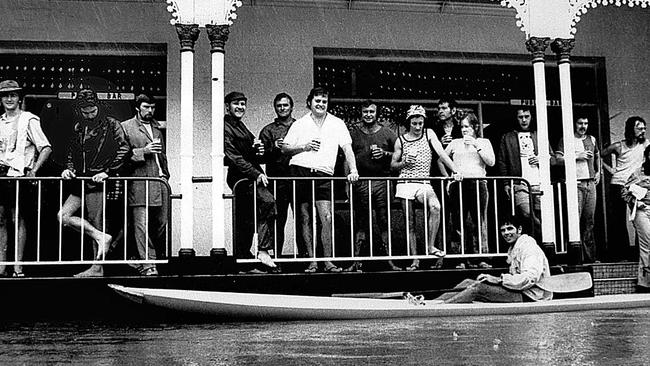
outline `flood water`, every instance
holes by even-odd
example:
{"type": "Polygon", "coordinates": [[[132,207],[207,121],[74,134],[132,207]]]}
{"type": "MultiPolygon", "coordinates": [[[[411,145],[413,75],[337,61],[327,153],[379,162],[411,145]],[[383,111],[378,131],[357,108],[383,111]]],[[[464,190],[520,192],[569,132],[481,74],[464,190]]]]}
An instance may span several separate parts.
{"type": "Polygon", "coordinates": [[[64,323],[4,324],[0,326],[0,365],[71,364],[90,365],[440,365],[648,365],[650,361],[650,309],[506,316],[368,321],[287,322],[183,324],[181,319],[172,323],[111,324],[107,323],[64,323]]]}

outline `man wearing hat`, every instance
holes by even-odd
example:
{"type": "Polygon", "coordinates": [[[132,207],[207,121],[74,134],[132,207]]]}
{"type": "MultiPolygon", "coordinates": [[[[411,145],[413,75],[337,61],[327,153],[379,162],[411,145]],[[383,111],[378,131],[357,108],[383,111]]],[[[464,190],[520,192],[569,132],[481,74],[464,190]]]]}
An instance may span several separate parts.
{"type": "Polygon", "coordinates": [[[235,195],[235,230],[236,234],[235,252],[237,257],[243,258],[248,257],[249,247],[251,253],[257,257],[267,268],[273,270],[277,268],[269,252],[273,250],[273,239],[271,230],[276,214],[276,206],[273,196],[268,189],[268,179],[260,165],[263,160],[264,148],[242,121],[246,111],[247,99],[243,93],[234,91],[225,96],[224,141],[225,165],[228,166],[227,183],[235,195]],[[246,180],[236,185],[242,178],[246,180]],[[258,209],[253,213],[254,207],[258,209]],[[255,220],[257,225],[255,229],[255,220]]]}
{"type": "MultiPolygon", "coordinates": [[[[416,200],[424,204],[428,212],[428,237],[426,242],[427,254],[439,258],[445,257],[445,252],[434,245],[440,222],[441,205],[429,181],[415,178],[428,177],[434,150],[445,165],[452,171],[452,176],[457,180],[462,179],[456,166],[444,150],[440,141],[433,130],[424,128],[426,113],[425,109],[419,105],[412,105],[407,112],[406,121],[408,130],[396,140],[390,168],[399,172],[399,177],[403,179],[399,181],[396,187],[396,197],[401,198],[403,210],[408,220],[407,224],[409,229],[408,235],[409,255],[417,255],[416,233],[415,226],[415,211],[410,201],[416,200]]],[[[419,259],[415,259],[406,270],[413,271],[419,269],[419,259]]]]}
{"type": "MultiPolygon", "coordinates": [[[[47,160],[51,152],[51,145],[41,129],[39,117],[29,112],[20,109],[23,98],[22,89],[16,81],[12,80],[0,81],[0,98],[4,112],[0,117],[0,177],[34,177],[38,171],[47,160]]],[[[17,221],[18,229],[16,234],[17,242],[15,257],[16,261],[22,261],[26,238],[26,230],[24,218],[20,213],[24,211],[21,202],[16,202],[16,183],[12,180],[0,180],[0,261],[6,261],[7,243],[8,239],[7,228],[12,219],[17,221]],[[16,211],[16,204],[21,204],[21,209],[16,211]]],[[[13,277],[23,277],[22,265],[17,263],[14,267],[13,277]]],[[[0,277],[7,276],[4,265],[0,265],[0,277]]],[[[19,192],[24,192],[28,187],[24,184],[18,184],[19,192]]]]}
{"type": "MultiPolygon", "coordinates": [[[[75,110],[81,118],[74,126],[74,132],[69,143],[66,167],[61,176],[65,179],[71,179],[79,177],[87,177],[92,178],[72,185],[73,191],[65,201],[58,214],[58,218],[62,224],[89,236],[93,239],[93,252],[95,260],[103,260],[110,249],[112,236],[106,232],[103,215],[103,205],[105,201],[102,183],[110,176],[115,176],[122,166],[129,151],[129,146],[123,129],[119,121],[105,114],[94,91],[89,89],[84,89],[78,93],[75,103],[75,110]],[[84,218],[74,215],[81,207],[81,196],[83,192],[87,214],[84,218]],[[82,191],[81,184],[86,185],[82,191]]],[[[103,266],[99,264],[93,264],[89,269],[74,276],[87,277],[103,276],[103,266]]]]}

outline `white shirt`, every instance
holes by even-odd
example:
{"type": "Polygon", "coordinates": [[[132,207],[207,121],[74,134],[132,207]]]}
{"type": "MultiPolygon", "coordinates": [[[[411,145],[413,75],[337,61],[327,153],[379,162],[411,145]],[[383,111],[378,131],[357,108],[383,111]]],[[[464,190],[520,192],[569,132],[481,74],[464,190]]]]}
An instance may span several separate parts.
{"type": "Polygon", "coordinates": [[[322,125],[318,126],[314,121],[310,112],[293,123],[284,139],[284,143],[293,146],[307,144],[316,138],[320,138],[320,147],[318,151],[307,151],[296,154],[291,159],[289,164],[319,171],[329,175],[333,175],[338,153],[338,148],[352,143],[348,129],[344,122],[339,118],[327,113],[322,125]]]}
{"type": "Polygon", "coordinates": [[[534,145],[531,134],[530,132],[518,132],[518,138],[520,150],[520,155],[522,171],[522,178],[526,179],[531,185],[540,185],[540,175],[538,166],[532,165],[528,162],[528,158],[535,155],[534,149],[534,145]]]}

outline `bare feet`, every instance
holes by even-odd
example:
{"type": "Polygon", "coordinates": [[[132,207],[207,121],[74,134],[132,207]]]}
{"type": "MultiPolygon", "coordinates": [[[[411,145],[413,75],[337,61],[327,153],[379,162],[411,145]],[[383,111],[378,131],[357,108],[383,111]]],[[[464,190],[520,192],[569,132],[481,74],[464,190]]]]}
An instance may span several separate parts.
{"type": "Polygon", "coordinates": [[[104,233],[102,239],[100,240],[96,240],[96,242],[98,246],[98,254],[96,260],[104,260],[111,248],[112,236],[108,234],[104,233]]]}
{"type": "Polygon", "coordinates": [[[261,262],[268,267],[272,268],[276,268],[277,266],[274,262],[270,255],[269,255],[267,251],[261,250],[257,253],[257,257],[260,261],[261,262]]]}
{"type": "Polygon", "coordinates": [[[102,277],[103,275],[103,267],[100,265],[93,265],[88,269],[82,272],[75,275],[73,276],[77,278],[92,277],[102,277]]]}

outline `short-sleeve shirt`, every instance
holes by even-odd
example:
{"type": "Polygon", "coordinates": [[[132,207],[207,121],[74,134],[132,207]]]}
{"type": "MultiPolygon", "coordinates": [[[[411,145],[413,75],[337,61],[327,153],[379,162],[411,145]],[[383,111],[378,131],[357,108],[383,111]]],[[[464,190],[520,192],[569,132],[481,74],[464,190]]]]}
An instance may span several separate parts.
{"type": "Polygon", "coordinates": [[[396,138],[396,134],[391,130],[385,127],[381,126],[379,130],[372,134],[368,134],[359,129],[354,130],[350,133],[352,140],[352,148],[355,155],[359,175],[365,177],[381,177],[390,175],[390,161],[391,157],[387,156],[380,159],[372,159],[372,155],[370,146],[374,144],[383,150],[391,152],[393,151],[396,138]]]}
{"type": "Polygon", "coordinates": [[[294,146],[306,144],[315,139],[320,139],[320,147],[318,151],[312,150],[298,153],[292,157],[289,164],[319,171],[329,175],[333,175],[339,147],[351,144],[352,141],[346,125],[342,120],[328,113],[322,125],[318,127],[312,118],[311,113],[309,113],[304,116],[293,123],[284,139],[284,143],[294,146]]]}
{"type": "MultiPolygon", "coordinates": [[[[51,146],[41,127],[39,117],[28,112],[20,112],[23,113],[30,113],[29,122],[27,126],[27,138],[24,155],[25,153],[24,167],[30,169],[33,167],[36,157],[36,153],[40,151],[45,147],[51,146]]],[[[8,166],[11,165],[9,161],[16,148],[18,131],[17,130],[18,121],[20,117],[20,114],[14,118],[7,118],[6,114],[0,115],[0,164],[8,166]]]]}
{"type": "MultiPolygon", "coordinates": [[[[462,138],[458,138],[451,141],[447,146],[445,150],[458,168],[460,173],[465,177],[471,178],[472,177],[486,177],[486,165],[476,148],[466,146],[462,138]]],[[[477,138],[476,140],[478,149],[484,150],[489,154],[494,155],[490,141],[484,138],[477,138]]]]}

